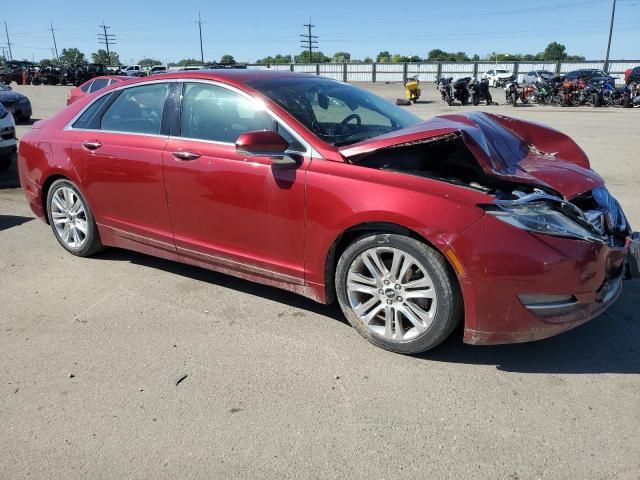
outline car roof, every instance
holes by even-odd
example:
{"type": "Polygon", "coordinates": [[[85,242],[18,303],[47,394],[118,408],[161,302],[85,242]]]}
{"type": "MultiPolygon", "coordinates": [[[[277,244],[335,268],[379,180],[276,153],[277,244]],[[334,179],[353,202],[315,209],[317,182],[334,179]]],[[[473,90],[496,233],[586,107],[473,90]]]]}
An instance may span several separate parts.
{"type": "Polygon", "coordinates": [[[87,80],[82,84],[79,86],[81,86],[88,83],[98,79],[109,79],[121,81],[125,81],[129,80],[126,76],[118,75],[105,75],[103,76],[99,76],[93,77],[87,80]]]}
{"type": "Polygon", "coordinates": [[[286,71],[267,70],[267,69],[260,70],[238,69],[200,69],[202,70],[182,71],[170,72],[154,78],[173,79],[197,79],[218,80],[224,82],[241,83],[245,84],[257,80],[261,80],[283,78],[308,78],[312,77],[319,78],[314,74],[286,71]]]}

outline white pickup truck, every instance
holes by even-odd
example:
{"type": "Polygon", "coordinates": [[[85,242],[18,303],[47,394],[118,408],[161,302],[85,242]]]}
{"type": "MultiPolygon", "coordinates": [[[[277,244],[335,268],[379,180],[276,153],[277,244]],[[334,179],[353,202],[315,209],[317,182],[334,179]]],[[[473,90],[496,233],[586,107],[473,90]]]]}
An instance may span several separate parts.
{"type": "Polygon", "coordinates": [[[145,68],[140,65],[129,65],[131,66],[127,66],[122,69],[125,75],[130,76],[145,76],[146,74],[145,70],[143,69],[145,68]]]}

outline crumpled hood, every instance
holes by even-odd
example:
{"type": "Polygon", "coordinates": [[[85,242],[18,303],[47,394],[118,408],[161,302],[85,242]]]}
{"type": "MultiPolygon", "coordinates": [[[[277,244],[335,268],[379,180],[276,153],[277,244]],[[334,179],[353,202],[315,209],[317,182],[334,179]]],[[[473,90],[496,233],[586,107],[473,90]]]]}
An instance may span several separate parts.
{"type": "Polygon", "coordinates": [[[542,125],[505,116],[478,112],[439,116],[422,123],[363,141],[340,149],[341,155],[350,162],[355,163],[372,153],[380,150],[427,143],[447,135],[460,134],[486,174],[515,183],[523,183],[553,190],[567,200],[604,184],[602,178],[591,169],[586,154],[572,139],[558,131],[542,125]]]}

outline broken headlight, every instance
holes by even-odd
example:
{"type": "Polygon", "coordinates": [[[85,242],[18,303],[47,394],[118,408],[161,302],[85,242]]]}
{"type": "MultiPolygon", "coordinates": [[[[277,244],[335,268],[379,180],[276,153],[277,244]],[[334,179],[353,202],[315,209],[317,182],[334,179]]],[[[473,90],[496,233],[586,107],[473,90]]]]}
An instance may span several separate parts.
{"type": "Polygon", "coordinates": [[[534,202],[518,203],[500,202],[495,204],[492,209],[487,209],[487,213],[504,222],[521,229],[540,234],[562,237],[603,242],[603,238],[597,236],[555,208],[552,203],[545,201],[532,201],[534,202]]]}

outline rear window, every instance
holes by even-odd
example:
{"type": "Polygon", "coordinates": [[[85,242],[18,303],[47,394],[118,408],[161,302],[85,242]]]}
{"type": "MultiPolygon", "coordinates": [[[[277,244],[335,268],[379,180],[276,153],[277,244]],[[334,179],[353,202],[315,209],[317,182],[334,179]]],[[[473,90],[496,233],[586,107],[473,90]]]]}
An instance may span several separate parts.
{"type": "Polygon", "coordinates": [[[88,82],[86,83],[79,88],[84,92],[88,92],[89,88],[92,86],[93,82],[88,82]]]}
{"type": "Polygon", "coordinates": [[[90,93],[94,92],[103,88],[107,86],[109,81],[108,79],[96,79],[92,84],[90,89],[89,90],[90,93]]]}

